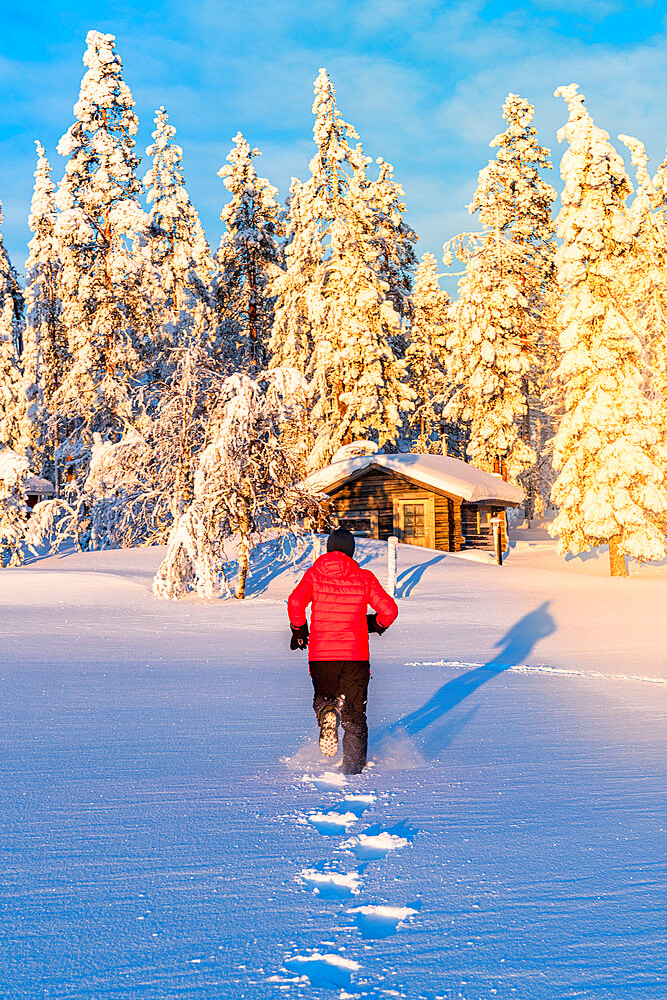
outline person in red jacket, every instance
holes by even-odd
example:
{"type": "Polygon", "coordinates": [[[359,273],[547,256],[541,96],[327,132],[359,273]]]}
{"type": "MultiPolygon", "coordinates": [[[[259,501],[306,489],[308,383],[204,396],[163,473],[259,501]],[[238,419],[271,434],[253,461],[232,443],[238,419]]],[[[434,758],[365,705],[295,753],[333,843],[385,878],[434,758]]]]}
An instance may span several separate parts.
{"type": "Polygon", "coordinates": [[[309,649],[309,667],[314,690],[313,705],[320,728],[320,748],[325,756],[335,756],[338,750],[338,724],[344,729],[342,771],[346,774],[360,773],[366,762],[368,732],[366,714],[367,692],[370,675],[368,632],[383,633],[397,617],[398,609],[394,600],[382,587],[372,572],[362,569],[353,558],[355,543],[354,536],[346,529],[335,529],[328,538],[327,549],[306,572],[288,599],[288,615],[292,632],[291,649],[309,649]],[[311,603],[311,621],[309,632],[306,616],[307,605],[311,603]],[[368,614],[369,604],[375,613],[368,614]]]}

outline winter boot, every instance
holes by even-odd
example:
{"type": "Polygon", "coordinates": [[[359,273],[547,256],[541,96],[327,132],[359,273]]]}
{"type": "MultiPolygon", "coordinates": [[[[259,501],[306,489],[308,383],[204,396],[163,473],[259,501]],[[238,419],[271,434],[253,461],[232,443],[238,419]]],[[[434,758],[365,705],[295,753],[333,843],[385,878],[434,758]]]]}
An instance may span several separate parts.
{"type": "Polygon", "coordinates": [[[318,722],[320,726],[319,746],[322,754],[327,757],[335,757],[338,751],[338,728],[340,721],[340,717],[338,712],[334,706],[326,703],[321,709],[318,715],[318,722]]]}

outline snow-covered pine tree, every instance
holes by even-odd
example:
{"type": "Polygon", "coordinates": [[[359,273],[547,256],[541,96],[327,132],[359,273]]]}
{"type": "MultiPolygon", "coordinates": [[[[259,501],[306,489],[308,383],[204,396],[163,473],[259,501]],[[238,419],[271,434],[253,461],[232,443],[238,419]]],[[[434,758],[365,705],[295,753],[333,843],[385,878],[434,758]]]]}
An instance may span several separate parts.
{"type": "Polygon", "coordinates": [[[26,314],[23,353],[21,359],[23,367],[25,395],[27,406],[22,419],[22,450],[28,457],[33,471],[53,479],[57,470],[54,455],[60,441],[61,429],[55,416],[54,398],[62,382],[67,363],[67,345],[61,320],[60,286],[62,269],[55,233],[56,214],[54,193],[55,187],[51,179],[51,167],[41,143],[36,141],[38,159],[29,222],[33,236],[29,244],[29,254],[26,264],[26,285],[25,290],[26,314]]]}
{"type": "Polygon", "coordinates": [[[6,300],[0,307],[0,446],[20,447],[22,436],[22,415],[25,411],[26,406],[19,360],[16,353],[13,335],[13,304],[6,300]]]}
{"type": "MultiPolygon", "coordinates": [[[[23,348],[24,316],[24,302],[19,273],[13,265],[10,260],[1,235],[0,236],[0,308],[4,316],[5,330],[11,330],[15,353],[20,358],[23,348]]],[[[0,201],[0,227],[3,221],[2,203],[0,201]]]]}
{"type": "Polygon", "coordinates": [[[89,446],[95,430],[105,436],[121,436],[123,420],[130,417],[133,382],[141,373],[141,333],[150,304],[146,297],[142,258],[129,251],[149,222],[138,201],[142,188],[136,176],[137,159],[134,150],[137,122],[132,95],[122,76],[122,63],[114,50],[115,36],[89,31],[84,58],[87,71],[83,77],[79,99],[74,108],[75,121],[60,141],[57,151],[69,157],[56,199],[59,214],[55,229],[62,263],[62,320],[72,358],[57,394],[59,411],[71,440],[65,450],[89,446]]]}
{"type": "Polygon", "coordinates": [[[444,444],[446,453],[453,452],[448,439],[448,427],[442,419],[442,411],[447,395],[446,343],[449,332],[448,310],[451,302],[449,295],[439,287],[437,263],[434,255],[427,251],[423,256],[417,270],[411,310],[408,345],[405,358],[408,369],[410,384],[416,394],[415,408],[410,417],[410,437],[417,451],[442,453],[444,444]]]}
{"type": "Polygon", "coordinates": [[[218,173],[232,197],[222,210],[221,219],[226,227],[217,255],[217,296],[220,321],[218,339],[221,355],[236,370],[259,371],[267,366],[268,344],[274,317],[274,299],[270,284],[284,269],[284,256],[280,243],[281,231],[279,206],[276,200],[277,189],[266,179],[258,176],[253,161],[260,153],[258,149],[252,149],[240,131],[234,138],[234,147],[227,157],[228,162],[218,173]]]}
{"type": "Polygon", "coordinates": [[[314,187],[312,179],[304,183],[296,178],[292,178],[284,221],[286,240],[284,251],[286,268],[271,282],[270,291],[275,300],[274,319],[268,351],[271,367],[293,367],[305,375],[310,363],[313,346],[313,317],[317,315],[321,306],[318,281],[324,254],[318,216],[314,206],[314,187]]]}
{"type": "Polygon", "coordinates": [[[388,297],[389,288],[380,271],[375,230],[376,216],[372,208],[366,171],[368,162],[359,145],[350,144],[359,136],[342,118],[336,104],[334,87],[324,69],[315,81],[314,136],[317,149],[310,165],[311,177],[306,184],[293,185],[288,227],[287,270],[274,286],[277,297],[271,365],[286,364],[306,373],[313,404],[311,419],[315,441],[309,462],[312,469],[325,464],[340,446],[356,438],[376,437],[379,444],[396,440],[402,412],[411,408],[412,392],[406,383],[404,366],[391,349],[392,341],[400,337],[400,319],[388,297]],[[293,271],[298,260],[307,264],[307,280],[293,271]],[[308,356],[303,350],[305,344],[313,346],[308,356]]]}
{"type": "MultiPolygon", "coordinates": [[[[0,446],[21,447],[21,419],[26,407],[19,356],[22,345],[22,298],[17,273],[10,261],[0,234],[0,446]]],[[[3,220],[0,202],[0,226],[3,220]]]]}
{"type": "MultiPolygon", "coordinates": [[[[451,310],[453,329],[448,341],[448,365],[453,391],[445,411],[448,419],[469,424],[468,458],[480,467],[499,470],[505,463],[512,479],[536,462],[531,444],[529,406],[538,360],[543,327],[548,321],[548,287],[553,275],[554,240],[551,207],[556,192],[540,178],[540,170],[550,167],[549,151],[540,145],[532,121],[535,109],[518,95],[510,94],[502,109],[508,128],[489,144],[499,149],[496,157],[482,170],[469,212],[479,212],[483,233],[458,239],[458,253],[466,263],[466,271],[459,285],[459,296],[451,310]]],[[[451,261],[451,250],[446,247],[446,262],[451,261]]]]}
{"type": "Polygon", "coordinates": [[[310,461],[311,468],[320,468],[344,444],[360,438],[376,439],[380,446],[397,438],[404,413],[412,409],[414,394],[408,383],[404,362],[397,359],[391,345],[400,335],[400,319],[387,295],[389,288],[376,269],[377,261],[372,247],[373,217],[365,197],[365,160],[357,150],[355,170],[348,182],[346,194],[329,228],[329,254],[322,267],[320,293],[324,308],[314,324],[314,347],[310,372],[310,387],[314,402],[311,415],[317,433],[310,461]]]}
{"type": "Polygon", "coordinates": [[[152,160],[152,166],[144,178],[150,210],[151,228],[147,238],[147,250],[150,261],[160,278],[154,294],[161,300],[158,308],[159,322],[155,335],[146,338],[144,352],[153,380],[163,381],[172,372],[175,356],[171,351],[176,345],[190,343],[195,339],[208,345],[212,336],[213,315],[211,281],[213,262],[197,211],[191,203],[185,186],[182,168],[182,149],[173,141],[176,133],[163,107],[156,111],[154,141],[145,151],[152,160]]]}
{"type": "Polygon", "coordinates": [[[297,484],[298,470],[292,449],[285,445],[283,431],[286,424],[300,417],[303,395],[302,377],[295,370],[277,369],[254,378],[239,373],[228,377],[222,387],[219,410],[212,420],[210,442],[201,455],[195,478],[193,500],[174,525],[166,556],[155,577],[154,592],[158,597],[177,598],[192,588],[206,598],[229,592],[223,569],[226,559],[224,546],[232,537],[236,538],[238,569],[236,597],[244,598],[251,549],[256,540],[268,529],[290,530],[299,519],[318,512],[318,505],[312,496],[297,484]]]}
{"type": "MultiPolygon", "coordinates": [[[[409,311],[414,272],[417,266],[417,259],[414,246],[418,239],[416,232],[405,222],[404,215],[406,209],[404,189],[393,177],[393,165],[378,157],[379,177],[368,184],[367,195],[374,218],[374,229],[373,242],[377,255],[377,267],[380,277],[388,284],[388,296],[403,324],[409,311]]],[[[405,349],[405,342],[403,336],[394,346],[399,351],[405,349]]]]}
{"type": "Polygon", "coordinates": [[[630,291],[637,327],[641,334],[646,356],[648,394],[657,404],[663,440],[667,440],[667,161],[661,165],[653,179],[649,176],[647,168],[648,161],[643,143],[633,137],[623,135],[618,136],[630,150],[636,170],[636,195],[631,210],[634,226],[634,237],[630,252],[625,256],[624,283],[630,291]]]}
{"type": "Polygon", "coordinates": [[[554,440],[554,466],[559,473],[551,495],[559,510],[551,531],[559,537],[559,551],[577,553],[608,543],[612,576],[626,575],[625,554],[641,560],[658,560],[666,555],[665,536],[659,521],[667,509],[667,452],[657,426],[656,401],[647,398],[642,343],[632,324],[632,293],[624,286],[624,268],[633,243],[634,225],[625,205],[631,189],[622,159],[610,143],[608,134],[595,125],[575,84],[557,89],[569,107],[568,123],[559,131],[559,139],[569,143],[561,162],[561,174],[565,183],[556,229],[563,242],[556,255],[559,285],[564,298],[559,312],[561,359],[555,375],[565,409],[554,440]]]}

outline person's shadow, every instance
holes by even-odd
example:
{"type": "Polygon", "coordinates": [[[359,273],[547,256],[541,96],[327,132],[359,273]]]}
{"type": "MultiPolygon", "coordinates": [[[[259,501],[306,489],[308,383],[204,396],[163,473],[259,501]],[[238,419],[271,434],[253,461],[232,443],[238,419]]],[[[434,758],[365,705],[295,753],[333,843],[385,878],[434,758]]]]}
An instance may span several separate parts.
{"type": "Polygon", "coordinates": [[[451,742],[454,737],[467,726],[474,716],[477,708],[472,708],[462,716],[451,720],[444,719],[448,713],[484,684],[508,668],[524,663],[537,642],[555,631],[557,626],[548,610],[550,602],[547,601],[515,623],[496,645],[499,649],[498,653],[484,665],[473,669],[447,682],[420,708],[386,727],[378,736],[376,742],[380,744],[403,733],[411,737],[420,734],[419,750],[430,758],[434,757],[451,742]]]}

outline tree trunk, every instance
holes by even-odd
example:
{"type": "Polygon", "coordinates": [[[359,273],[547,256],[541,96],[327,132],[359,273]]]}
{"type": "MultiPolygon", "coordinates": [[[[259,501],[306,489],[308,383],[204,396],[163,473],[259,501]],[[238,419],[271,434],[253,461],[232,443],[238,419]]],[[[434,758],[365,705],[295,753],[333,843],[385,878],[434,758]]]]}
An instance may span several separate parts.
{"type": "Polygon", "coordinates": [[[249,565],[249,547],[246,539],[244,537],[239,545],[238,556],[238,578],[235,597],[238,599],[244,599],[246,583],[249,565]]]}
{"type": "Polygon", "coordinates": [[[615,536],[614,538],[610,539],[609,546],[610,575],[614,577],[626,577],[628,576],[625,558],[619,551],[619,536],[615,536]]]}
{"type": "Polygon", "coordinates": [[[257,289],[254,268],[249,268],[248,275],[248,279],[250,290],[250,299],[248,305],[248,326],[250,341],[251,364],[253,368],[257,368],[259,361],[259,347],[258,326],[257,303],[257,289]]]}
{"type": "Polygon", "coordinates": [[[246,580],[248,575],[250,546],[250,518],[248,505],[243,499],[239,498],[240,515],[239,518],[239,528],[240,540],[238,552],[238,580],[235,595],[237,599],[244,599],[245,595],[246,580]]]}

